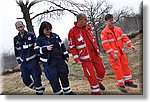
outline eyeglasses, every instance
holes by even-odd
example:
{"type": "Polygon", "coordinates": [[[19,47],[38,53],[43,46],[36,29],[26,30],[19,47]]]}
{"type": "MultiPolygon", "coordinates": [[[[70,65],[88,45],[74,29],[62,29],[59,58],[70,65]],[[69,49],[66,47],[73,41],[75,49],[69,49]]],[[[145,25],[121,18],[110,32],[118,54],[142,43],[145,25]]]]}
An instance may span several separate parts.
{"type": "Polygon", "coordinates": [[[52,30],[48,28],[44,28],[44,30],[49,31],[50,31],[52,30]]]}

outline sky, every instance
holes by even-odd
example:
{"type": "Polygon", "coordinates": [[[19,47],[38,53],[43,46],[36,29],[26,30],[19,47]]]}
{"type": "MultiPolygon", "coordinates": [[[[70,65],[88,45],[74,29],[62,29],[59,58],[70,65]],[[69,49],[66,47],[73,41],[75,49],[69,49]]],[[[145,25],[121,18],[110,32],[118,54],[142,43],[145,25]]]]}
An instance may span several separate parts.
{"type": "MultiPolygon", "coordinates": [[[[16,18],[21,17],[22,17],[22,14],[20,9],[17,5],[15,1],[16,0],[1,0],[0,7],[0,32],[1,30],[0,37],[0,45],[2,49],[0,49],[0,53],[1,53],[6,50],[13,51],[13,37],[17,35],[18,31],[16,29],[14,25],[17,20],[16,18]]],[[[65,38],[67,38],[69,30],[73,27],[73,23],[77,20],[76,19],[73,15],[67,15],[62,18],[62,19],[51,22],[53,27],[53,32],[57,33],[61,38],[63,40],[65,38]]],[[[113,9],[116,10],[118,10],[124,6],[126,6],[130,7],[136,12],[140,11],[139,10],[139,4],[140,4],[142,0],[106,0],[108,3],[113,5],[113,9]]],[[[39,25],[35,22],[37,21],[33,20],[33,24],[35,28],[35,32],[38,37],[38,31],[39,25]]],[[[80,3],[84,1],[82,0],[75,0],[80,3]]],[[[36,8],[37,10],[39,9],[37,8],[36,8]]],[[[24,20],[23,21],[24,23],[24,20]]]]}

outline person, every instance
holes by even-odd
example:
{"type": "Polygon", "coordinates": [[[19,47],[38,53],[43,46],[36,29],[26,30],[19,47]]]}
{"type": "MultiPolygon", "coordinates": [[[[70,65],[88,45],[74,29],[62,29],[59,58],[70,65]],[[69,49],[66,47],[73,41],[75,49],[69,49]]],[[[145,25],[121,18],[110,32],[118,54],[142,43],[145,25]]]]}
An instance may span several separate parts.
{"type": "Polygon", "coordinates": [[[77,22],[74,23],[74,27],[70,29],[68,36],[69,44],[70,51],[76,63],[82,65],[84,73],[84,76],[88,79],[90,86],[91,90],[91,94],[96,95],[100,95],[100,89],[105,90],[105,88],[102,83],[103,77],[104,79],[105,71],[105,67],[101,58],[100,59],[100,54],[99,49],[93,35],[91,26],[88,24],[87,23],[87,18],[85,14],[83,13],[79,13],[77,16],[77,22]]]}
{"type": "Polygon", "coordinates": [[[118,88],[123,92],[127,92],[127,88],[126,90],[125,86],[129,86],[132,87],[137,88],[137,85],[132,82],[132,77],[128,63],[128,59],[126,54],[125,51],[124,43],[129,47],[134,50],[136,49],[134,45],[132,44],[130,40],[127,36],[127,35],[123,33],[122,29],[120,27],[114,26],[114,22],[113,15],[111,14],[107,14],[105,17],[106,25],[104,29],[102,31],[100,35],[102,43],[103,46],[108,55],[110,64],[113,69],[116,76],[117,84],[118,88]]]}
{"type": "Polygon", "coordinates": [[[43,95],[43,93],[45,89],[42,85],[41,80],[41,74],[42,74],[40,66],[39,66],[37,57],[34,51],[34,47],[35,39],[36,38],[34,33],[31,32],[27,32],[25,29],[24,30],[25,26],[22,21],[17,21],[15,24],[16,28],[19,32],[17,36],[14,37],[14,48],[15,54],[18,64],[18,66],[21,70],[21,74],[23,82],[26,86],[32,89],[34,89],[36,90],[36,94],[39,95],[43,95]],[[31,77],[32,75],[32,79],[31,77]]]}
{"type": "Polygon", "coordinates": [[[51,85],[52,89],[54,93],[54,94],[58,95],[62,95],[64,93],[66,95],[75,95],[75,94],[71,89],[69,83],[68,75],[69,73],[68,66],[66,62],[69,60],[69,56],[67,51],[64,45],[64,44],[58,35],[52,32],[52,26],[49,22],[45,21],[43,21],[40,26],[39,31],[39,35],[37,39],[36,40],[35,52],[38,54],[40,54],[40,59],[42,62],[44,69],[45,74],[51,85]],[[59,83],[61,82],[61,84],[59,83]],[[62,89],[63,87],[63,91],[62,89]],[[60,79],[60,82],[59,81],[60,79]]]}

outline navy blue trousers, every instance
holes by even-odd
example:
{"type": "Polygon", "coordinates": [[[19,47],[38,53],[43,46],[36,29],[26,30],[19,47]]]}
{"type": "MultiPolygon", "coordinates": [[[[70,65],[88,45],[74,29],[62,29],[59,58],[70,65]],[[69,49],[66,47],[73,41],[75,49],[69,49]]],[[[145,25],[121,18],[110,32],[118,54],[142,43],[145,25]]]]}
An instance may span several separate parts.
{"type": "Polygon", "coordinates": [[[33,59],[27,62],[22,62],[21,65],[20,70],[21,68],[21,76],[24,84],[29,87],[31,88],[32,87],[31,85],[32,83],[36,86],[34,87],[41,87],[42,86],[41,81],[41,73],[42,75],[41,69],[38,62],[37,63],[37,59],[33,59]]]}
{"type": "Polygon", "coordinates": [[[60,91],[61,90],[61,86],[64,87],[62,88],[69,87],[68,72],[69,74],[68,66],[64,60],[59,60],[55,59],[57,60],[50,60],[50,62],[48,63],[43,63],[44,69],[45,74],[50,83],[54,93],[56,93],[60,91]],[[60,86],[60,81],[61,83],[61,84],[60,86]]]}

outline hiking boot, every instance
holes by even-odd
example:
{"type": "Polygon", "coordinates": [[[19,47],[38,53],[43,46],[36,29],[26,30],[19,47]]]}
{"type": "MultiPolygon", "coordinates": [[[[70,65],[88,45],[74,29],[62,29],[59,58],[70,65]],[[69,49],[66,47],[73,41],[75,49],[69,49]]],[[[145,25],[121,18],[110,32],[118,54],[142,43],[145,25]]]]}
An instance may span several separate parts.
{"type": "Polygon", "coordinates": [[[99,86],[101,90],[105,90],[105,88],[103,84],[101,83],[99,83],[99,86]]]}
{"type": "Polygon", "coordinates": [[[137,88],[137,85],[132,82],[125,82],[125,86],[134,87],[132,88],[137,88]]]}
{"type": "Polygon", "coordinates": [[[70,93],[65,93],[65,95],[77,95],[75,93],[71,91],[70,93]]]}
{"type": "Polygon", "coordinates": [[[125,86],[118,86],[118,89],[122,92],[128,93],[127,92],[127,88],[126,90],[125,86]]]}

